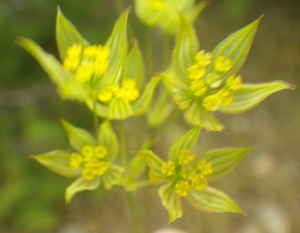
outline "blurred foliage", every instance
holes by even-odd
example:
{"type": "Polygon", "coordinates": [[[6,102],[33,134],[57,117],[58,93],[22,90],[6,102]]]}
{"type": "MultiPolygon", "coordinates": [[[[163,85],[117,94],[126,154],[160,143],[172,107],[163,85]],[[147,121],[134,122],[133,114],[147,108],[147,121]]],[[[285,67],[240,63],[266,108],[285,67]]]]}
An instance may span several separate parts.
{"type": "MultiPolygon", "coordinates": [[[[59,121],[60,116],[75,124],[85,128],[92,128],[92,121],[85,106],[69,102],[62,102],[57,95],[55,88],[35,60],[18,47],[13,44],[16,36],[28,37],[39,43],[45,50],[57,56],[55,41],[55,21],[57,4],[80,31],[92,43],[104,42],[118,15],[118,11],[111,0],[91,1],[71,0],[1,0],[0,5],[0,149],[1,153],[0,160],[0,233],[39,233],[56,232],[69,218],[86,222],[89,226],[91,221],[97,221],[105,215],[101,212],[109,213],[107,218],[114,223],[118,217],[120,231],[125,221],[120,218],[124,211],[120,211],[120,198],[113,192],[107,196],[103,195],[102,190],[81,195],[88,198],[84,201],[79,197],[72,207],[64,207],[64,188],[71,182],[53,174],[37,164],[28,156],[59,148],[69,149],[66,136],[59,121]],[[108,208],[99,209],[99,198],[106,198],[114,211],[108,208]],[[78,220],[71,212],[75,210],[83,212],[83,220],[78,220]],[[88,213],[85,204],[96,208],[88,213]]],[[[280,134],[267,135],[263,129],[260,138],[266,137],[263,146],[273,148],[261,153],[274,163],[270,173],[265,173],[262,177],[252,171],[256,167],[262,166],[259,151],[254,156],[256,165],[247,164],[236,171],[237,176],[231,176],[221,187],[234,184],[233,189],[245,194],[245,206],[250,210],[255,205],[257,197],[264,196],[272,200],[281,200],[283,205],[290,210],[288,217],[293,221],[291,231],[280,232],[298,232],[300,227],[296,216],[300,216],[295,197],[296,190],[299,185],[299,175],[291,176],[300,167],[296,165],[298,151],[295,143],[299,142],[299,133],[294,125],[299,124],[300,108],[296,107],[293,112],[293,116],[278,116],[278,110],[289,112],[291,104],[283,103],[279,97],[274,97],[274,101],[269,101],[269,112],[260,108],[256,111],[262,115],[248,114],[252,121],[240,119],[245,116],[232,118],[231,125],[220,141],[211,133],[200,145],[212,146],[213,142],[223,146],[236,145],[230,140],[237,136],[245,144],[251,142],[261,147],[262,141],[255,141],[258,131],[252,133],[246,130],[261,129],[267,125],[271,128],[281,123],[286,125],[280,134]],[[252,181],[251,185],[245,183],[241,178],[248,178],[252,181]],[[284,192],[284,196],[279,195],[282,190],[290,190],[284,192]],[[271,171],[281,171],[275,176],[271,171]],[[270,181],[277,184],[270,188],[270,181]],[[233,135],[227,135],[228,131],[233,131],[233,135]],[[294,137],[285,139],[282,135],[294,137]],[[289,158],[288,163],[284,163],[287,156],[289,158]],[[278,160],[271,156],[278,155],[278,160]],[[288,119],[291,125],[285,124],[288,119]],[[240,128],[235,127],[238,121],[240,128]],[[277,121],[271,121],[275,117],[277,121]]],[[[217,25],[227,17],[227,24],[233,25],[235,21],[251,17],[250,21],[264,13],[275,1],[244,0],[216,0],[212,7],[203,12],[202,19],[206,18],[204,30],[200,23],[201,39],[209,45],[208,40],[217,41],[225,36],[216,35],[214,39],[202,35],[207,32],[218,31],[207,19],[218,18],[217,25]],[[251,15],[251,10],[256,12],[251,15]]],[[[284,79],[292,83],[296,81],[296,74],[300,73],[299,64],[295,65],[289,61],[299,61],[299,46],[295,48],[290,45],[286,51],[280,48],[288,58],[287,69],[280,69],[274,59],[279,59],[278,53],[271,57],[260,57],[262,64],[250,57],[248,67],[253,73],[253,80],[263,74],[266,82],[271,73],[275,77],[295,75],[284,79]],[[266,60],[274,66],[268,69],[262,70],[266,60]]],[[[196,232],[220,232],[220,226],[224,227],[221,232],[231,232],[224,229],[237,226],[239,222],[246,222],[242,217],[207,215],[198,215],[203,226],[196,232]],[[208,225],[209,218],[213,218],[218,224],[208,225]]],[[[153,224],[156,220],[158,227],[166,221],[156,214],[157,208],[162,211],[159,201],[155,199],[156,204],[144,203],[149,212],[144,215],[154,220],[148,222],[148,228],[153,229],[153,224]]],[[[285,7],[289,5],[294,21],[299,24],[300,1],[296,0],[276,1],[285,7]]],[[[262,47],[256,42],[253,52],[270,51],[274,52],[281,44],[269,36],[273,41],[262,47]]],[[[132,21],[131,26],[139,39],[144,33],[140,22],[132,21]]],[[[192,229],[195,219],[177,222],[177,226],[192,229]]],[[[299,45],[300,28],[296,28],[290,38],[299,45]]],[[[299,91],[295,99],[292,92],[288,97],[295,104],[299,103],[299,91]]],[[[146,189],[145,201],[157,194],[146,189]]],[[[266,17],[266,21],[275,24],[279,20],[275,18],[270,19],[266,17]]],[[[278,40],[284,43],[288,43],[282,36],[278,40]]],[[[123,1],[125,6],[129,6],[131,1],[123,1]]],[[[222,23],[219,31],[226,30],[222,23]]],[[[259,216],[251,222],[260,221],[259,216]]],[[[230,28],[226,31],[225,35],[230,33],[230,28]]],[[[108,228],[107,232],[116,232],[108,228]]],[[[243,71],[247,74],[247,66],[243,71]]],[[[255,232],[271,232],[264,230],[255,232]]],[[[98,224],[104,226],[107,222],[98,224]]],[[[96,229],[89,232],[98,232],[96,229]]],[[[274,32],[279,28],[274,27],[274,32]]]]}

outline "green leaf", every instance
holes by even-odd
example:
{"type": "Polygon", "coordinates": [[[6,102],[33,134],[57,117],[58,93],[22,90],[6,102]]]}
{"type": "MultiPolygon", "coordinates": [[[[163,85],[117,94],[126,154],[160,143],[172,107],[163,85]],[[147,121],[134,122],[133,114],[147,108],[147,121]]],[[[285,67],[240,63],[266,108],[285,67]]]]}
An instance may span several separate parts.
{"type": "Polygon", "coordinates": [[[47,168],[54,172],[66,177],[77,177],[79,176],[81,171],[77,169],[78,170],[75,170],[71,169],[69,165],[70,153],[58,150],[57,150],[46,153],[32,156],[35,160],[47,168]]]}
{"type": "Polygon", "coordinates": [[[111,127],[111,125],[109,121],[107,120],[100,125],[99,136],[98,135],[99,140],[99,144],[102,145],[106,147],[108,151],[108,155],[107,153],[106,158],[108,161],[112,161],[115,157],[117,154],[119,150],[119,146],[117,138],[111,127]]]}
{"type": "Polygon", "coordinates": [[[118,184],[122,175],[122,174],[124,170],[122,167],[117,165],[111,164],[109,168],[103,176],[101,177],[104,185],[107,190],[111,189],[112,185],[118,184]]]}
{"type": "Polygon", "coordinates": [[[176,106],[171,99],[169,94],[166,88],[162,88],[158,94],[158,96],[152,105],[147,113],[147,118],[148,122],[151,127],[155,127],[159,125],[163,122],[167,120],[167,119],[176,108],[176,106]]]}
{"type": "Polygon", "coordinates": [[[45,52],[41,47],[31,40],[19,37],[14,42],[23,48],[35,58],[54,83],[58,86],[59,93],[63,99],[69,99],[78,101],[82,101],[88,98],[88,90],[82,85],[75,81],[72,73],[66,72],[58,61],[51,55],[45,52]]]}
{"type": "Polygon", "coordinates": [[[185,82],[186,87],[188,88],[190,83],[190,81],[187,75],[187,70],[193,63],[195,54],[197,53],[199,46],[198,40],[195,31],[193,27],[186,19],[182,17],[181,20],[181,25],[176,37],[176,41],[175,46],[173,53],[172,60],[172,65],[180,79],[185,82]]]}
{"type": "Polygon", "coordinates": [[[133,115],[133,109],[130,102],[121,98],[113,98],[110,103],[109,105],[108,116],[109,119],[123,120],[128,118],[133,115]]]}
{"type": "Polygon", "coordinates": [[[121,77],[120,72],[122,69],[122,64],[126,54],[127,54],[127,25],[128,11],[126,10],[119,18],[116,23],[114,27],[113,31],[106,44],[110,49],[110,52],[108,60],[108,68],[106,72],[103,77],[103,80],[110,80],[112,81],[108,84],[117,83],[120,79],[121,77]],[[115,71],[119,70],[117,73],[115,71]]]}
{"type": "Polygon", "coordinates": [[[81,177],[76,180],[69,186],[67,188],[65,194],[65,199],[67,204],[71,201],[72,197],[77,193],[86,190],[94,190],[99,187],[100,183],[100,181],[99,177],[96,178],[92,180],[86,180],[81,177]]]}
{"type": "Polygon", "coordinates": [[[180,150],[190,150],[192,151],[197,141],[200,134],[201,127],[193,127],[192,129],[187,132],[175,141],[169,149],[168,155],[169,159],[175,162],[177,161],[177,157],[179,153],[180,150]]]}
{"type": "Polygon", "coordinates": [[[145,162],[146,162],[150,169],[149,178],[151,182],[156,183],[160,183],[165,182],[169,180],[161,171],[161,168],[163,164],[163,160],[155,154],[150,150],[143,150],[139,152],[138,151],[138,156],[141,156],[145,162]]]}
{"type": "Polygon", "coordinates": [[[158,75],[158,76],[153,77],[149,83],[147,85],[143,93],[139,99],[133,103],[133,107],[134,115],[137,116],[142,114],[146,112],[150,105],[152,101],[155,88],[160,80],[161,80],[162,76],[158,75]]]}
{"type": "Polygon", "coordinates": [[[191,189],[187,198],[191,205],[198,209],[202,211],[209,212],[216,212],[218,213],[227,212],[242,213],[241,209],[239,208],[237,204],[224,193],[218,190],[208,186],[202,191],[198,191],[193,189],[191,189]]]}
{"type": "Polygon", "coordinates": [[[93,146],[97,145],[94,139],[90,133],[85,130],[82,129],[74,126],[64,120],[62,120],[62,123],[65,130],[68,136],[70,144],[74,149],[80,152],[83,147],[88,145],[93,146]]]}
{"type": "Polygon", "coordinates": [[[56,21],[56,40],[59,53],[60,57],[62,61],[66,58],[66,50],[74,44],[80,44],[84,47],[89,45],[88,41],[85,40],[76,29],[73,25],[62,13],[59,7],[58,6],[56,21]]]}
{"type": "Polygon", "coordinates": [[[204,128],[209,131],[221,131],[225,128],[224,127],[213,115],[213,113],[209,112],[202,106],[202,102],[195,100],[191,105],[190,107],[185,110],[184,115],[186,121],[190,124],[196,126],[200,126],[204,128]]]}
{"type": "Polygon", "coordinates": [[[240,90],[233,91],[232,95],[234,98],[233,102],[229,105],[230,106],[224,107],[225,106],[220,107],[218,111],[225,113],[233,114],[242,113],[251,109],[258,105],[261,102],[270,95],[278,91],[286,89],[293,89],[293,87],[289,84],[285,82],[281,81],[275,81],[273,82],[257,84],[244,84],[240,90]]]}
{"type": "Polygon", "coordinates": [[[223,149],[218,149],[209,151],[199,157],[199,159],[203,160],[207,160],[208,162],[212,164],[213,172],[211,175],[207,176],[209,182],[212,182],[219,179],[223,177],[232,171],[237,165],[245,156],[247,154],[253,149],[250,148],[221,148],[223,149]]]}
{"type": "MultiPolygon", "coordinates": [[[[262,17],[261,17],[256,20],[247,26],[235,32],[230,35],[215,47],[215,48],[212,52],[212,61],[216,60],[220,56],[222,55],[226,57],[231,59],[232,63],[232,68],[226,72],[221,74],[220,79],[229,77],[229,76],[238,72],[244,63],[247,57],[256,31],[260,21],[262,17]]],[[[210,72],[215,68],[213,67],[214,61],[207,67],[208,73],[210,72]]]]}
{"type": "Polygon", "coordinates": [[[129,54],[126,61],[126,65],[125,70],[126,68],[125,74],[127,78],[130,78],[136,81],[137,90],[138,89],[140,89],[144,78],[144,68],[142,55],[137,41],[136,42],[135,40],[134,45],[129,54]]]}
{"type": "Polygon", "coordinates": [[[163,205],[167,210],[169,214],[169,223],[174,221],[175,219],[183,217],[182,216],[182,206],[180,198],[175,192],[174,184],[173,186],[172,183],[168,183],[159,188],[159,195],[162,200],[162,203],[163,205]]]}

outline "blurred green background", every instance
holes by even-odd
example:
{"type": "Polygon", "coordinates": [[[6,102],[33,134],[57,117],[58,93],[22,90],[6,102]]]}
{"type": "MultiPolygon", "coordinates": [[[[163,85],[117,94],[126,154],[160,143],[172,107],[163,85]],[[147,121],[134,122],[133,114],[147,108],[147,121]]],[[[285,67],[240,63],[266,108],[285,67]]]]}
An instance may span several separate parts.
{"type": "MultiPolygon", "coordinates": [[[[96,191],[79,193],[69,206],[64,204],[64,189],[72,181],[52,173],[32,160],[30,156],[59,148],[69,149],[67,138],[58,120],[62,117],[76,125],[88,129],[92,129],[92,118],[85,106],[73,102],[61,101],[47,76],[32,57],[13,43],[17,36],[28,37],[40,44],[45,50],[57,56],[55,40],[55,19],[58,4],[66,16],[91,43],[105,43],[120,12],[120,6],[116,6],[112,0],[85,1],[77,0],[0,0],[0,152],[0,233],[92,233],[101,232],[105,233],[132,232],[124,193],[121,188],[115,188],[109,192],[104,192],[101,188],[96,191]]],[[[296,233],[300,231],[300,96],[298,88],[294,91],[282,91],[271,96],[259,106],[249,112],[238,115],[217,115],[227,127],[223,133],[202,133],[196,149],[200,152],[217,147],[236,146],[250,146],[256,149],[228,176],[212,185],[225,191],[247,212],[247,217],[233,214],[209,214],[198,212],[184,202],[184,216],[168,226],[185,230],[190,233],[296,233]]],[[[265,82],[275,80],[282,80],[298,85],[300,69],[300,0],[216,0],[197,18],[196,27],[202,49],[210,50],[225,37],[264,14],[248,58],[240,73],[246,82],[265,82]]],[[[137,193],[148,233],[167,226],[167,213],[161,205],[157,192],[157,187],[147,187],[137,193]]],[[[156,142],[155,149],[164,151],[175,135],[188,129],[187,125],[179,120],[162,136],[163,146],[156,142]]],[[[132,11],[129,21],[132,30],[143,46],[145,38],[145,28],[136,18],[132,11]]],[[[153,36],[157,71],[161,68],[160,61],[162,46],[162,38],[159,30],[154,30],[153,36]]],[[[132,5],[132,1],[127,0],[122,3],[124,9],[132,5]]],[[[128,122],[135,125],[135,118],[128,122]]]]}

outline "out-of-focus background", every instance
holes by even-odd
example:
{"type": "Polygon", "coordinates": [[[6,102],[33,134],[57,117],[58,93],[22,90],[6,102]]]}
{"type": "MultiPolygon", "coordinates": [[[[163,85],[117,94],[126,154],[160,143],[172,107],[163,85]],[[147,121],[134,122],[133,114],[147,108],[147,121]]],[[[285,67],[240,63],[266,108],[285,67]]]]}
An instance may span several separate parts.
{"type": "MultiPolygon", "coordinates": [[[[96,191],[78,193],[69,205],[64,205],[64,189],[73,181],[52,173],[35,162],[30,156],[56,149],[70,149],[66,136],[59,122],[61,117],[83,128],[92,129],[92,118],[85,106],[70,101],[61,101],[47,76],[32,57],[13,43],[17,35],[33,39],[47,51],[57,56],[55,40],[55,21],[57,5],[91,43],[105,43],[120,12],[120,7],[124,9],[132,5],[132,1],[128,0],[123,1],[123,6],[116,6],[112,0],[87,1],[75,0],[0,0],[0,7],[0,233],[7,233],[121,233],[132,232],[124,193],[121,188],[115,188],[109,193],[100,188],[96,191]]],[[[184,230],[189,233],[300,233],[300,93],[298,89],[293,91],[287,90],[274,94],[253,110],[239,115],[216,114],[227,127],[223,133],[202,133],[197,148],[199,153],[212,148],[249,146],[255,148],[230,175],[213,184],[214,187],[224,190],[240,205],[247,215],[227,214],[210,214],[199,212],[184,202],[184,216],[168,226],[168,216],[157,195],[157,187],[147,187],[138,192],[138,196],[147,232],[153,232],[166,226],[184,230]]],[[[300,0],[216,0],[197,18],[196,27],[202,49],[210,50],[228,35],[264,14],[247,61],[240,72],[246,82],[265,82],[275,80],[283,80],[299,86],[300,62],[300,0]]],[[[189,126],[179,120],[172,125],[155,146],[159,150],[165,151],[171,140],[169,136],[187,130],[189,126]]],[[[131,28],[138,39],[144,44],[146,28],[137,19],[132,11],[129,21],[131,28]]],[[[153,34],[157,59],[159,62],[162,40],[159,30],[155,30],[153,34]]],[[[158,72],[160,67],[157,61],[156,67],[158,72]]],[[[135,118],[128,122],[134,124],[135,118]]]]}

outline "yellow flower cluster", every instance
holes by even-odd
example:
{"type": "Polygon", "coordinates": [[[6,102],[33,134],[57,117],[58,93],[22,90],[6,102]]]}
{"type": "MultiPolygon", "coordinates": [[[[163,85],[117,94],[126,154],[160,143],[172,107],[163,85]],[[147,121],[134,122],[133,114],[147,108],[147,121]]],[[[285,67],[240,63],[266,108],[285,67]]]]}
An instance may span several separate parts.
{"type": "Polygon", "coordinates": [[[98,79],[106,72],[108,65],[108,59],[110,52],[109,47],[100,45],[95,45],[84,47],[80,44],[73,44],[67,51],[65,60],[63,62],[63,66],[65,70],[73,72],[75,74],[75,78],[79,83],[84,83],[90,80],[98,79]]]}
{"type": "MultiPolygon", "coordinates": [[[[202,96],[210,90],[221,87],[222,80],[220,75],[228,71],[232,68],[232,61],[228,58],[222,55],[218,56],[213,63],[213,68],[211,72],[207,73],[207,66],[211,63],[211,59],[212,55],[202,50],[196,54],[195,59],[195,64],[188,68],[187,71],[188,76],[191,81],[190,86],[190,90],[196,97],[202,96]]],[[[233,100],[232,91],[239,90],[242,86],[242,80],[241,76],[236,77],[232,75],[226,80],[226,84],[221,88],[217,92],[212,90],[213,94],[209,94],[204,98],[203,103],[204,107],[209,111],[214,111],[218,110],[222,106],[227,106],[231,104],[233,100]]]]}
{"type": "Polygon", "coordinates": [[[206,176],[210,175],[213,171],[211,163],[207,163],[207,161],[203,160],[192,166],[186,168],[181,166],[191,163],[195,159],[195,155],[191,155],[191,151],[187,150],[182,150],[178,152],[177,163],[175,163],[172,161],[168,161],[167,163],[163,163],[161,170],[162,174],[172,178],[172,180],[175,184],[175,192],[180,196],[187,196],[190,190],[193,189],[201,191],[208,185],[208,180],[207,182],[206,176]]]}
{"type": "Polygon", "coordinates": [[[151,9],[155,11],[157,11],[165,9],[166,6],[165,5],[161,0],[155,0],[151,2],[151,9]]]}
{"type": "Polygon", "coordinates": [[[208,96],[203,100],[203,104],[205,108],[209,111],[216,111],[222,106],[228,106],[233,102],[234,98],[232,95],[232,91],[240,89],[242,86],[242,80],[241,76],[234,77],[236,76],[232,75],[226,80],[226,85],[220,90],[216,93],[208,96]]]}
{"type": "Polygon", "coordinates": [[[107,154],[107,150],[106,147],[102,146],[93,147],[91,146],[84,146],[82,149],[80,155],[79,153],[75,153],[71,154],[69,166],[74,170],[78,169],[82,169],[81,176],[86,180],[92,180],[96,178],[98,176],[102,176],[106,172],[110,165],[110,163],[105,161],[105,158],[107,154]]]}
{"type": "Polygon", "coordinates": [[[122,85],[117,84],[109,86],[105,89],[100,92],[98,96],[99,101],[104,102],[109,102],[111,99],[116,98],[121,98],[127,101],[132,101],[136,100],[139,96],[139,92],[136,88],[136,83],[133,79],[129,78],[122,80],[122,85]]]}

